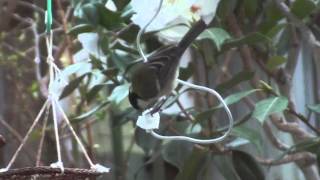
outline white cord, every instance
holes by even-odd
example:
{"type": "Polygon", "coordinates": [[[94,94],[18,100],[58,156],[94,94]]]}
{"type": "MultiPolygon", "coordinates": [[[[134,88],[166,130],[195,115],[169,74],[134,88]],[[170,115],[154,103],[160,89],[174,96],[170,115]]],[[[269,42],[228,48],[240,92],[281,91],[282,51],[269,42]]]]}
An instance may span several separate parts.
{"type": "Polygon", "coordinates": [[[81,147],[83,154],[84,152],[85,157],[90,165],[91,168],[95,166],[89,156],[85,148],[80,139],[73,128],[71,124],[69,119],[60,105],[56,97],[53,101],[56,107],[58,107],[58,109],[62,115],[63,117],[63,118],[67,124],[67,125],[69,128],[71,132],[75,138],[77,142],[80,146],[80,149],[81,147]]]}
{"type": "Polygon", "coordinates": [[[58,162],[62,162],[61,153],[60,141],[58,127],[57,111],[55,101],[56,97],[53,95],[51,95],[50,100],[52,105],[52,109],[54,125],[54,129],[56,145],[57,150],[58,162]]]}
{"type": "Polygon", "coordinates": [[[151,133],[151,135],[158,139],[165,140],[181,140],[188,141],[193,143],[202,144],[210,144],[220,142],[224,140],[231,132],[234,122],[234,120],[231,112],[227,105],[219,93],[218,93],[214,90],[207,87],[197,85],[187,82],[177,79],[178,82],[183,85],[188,86],[194,89],[200,90],[201,91],[205,91],[212,94],[216,96],[223,106],[228,116],[229,122],[228,130],[221,136],[217,138],[209,139],[198,139],[185,136],[164,136],[157,133],[152,129],[147,131],[151,133]]]}
{"type": "Polygon", "coordinates": [[[140,30],[137,35],[136,41],[140,56],[142,57],[144,62],[147,62],[148,60],[143,51],[141,45],[141,37],[142,35],[145,31],[148,26],[152,23],[159,13],[161,9],[163,2],[163,0],[160,0],[160,2],[155,14],[153,16],[147,24],[142,28],[140,30]]]}
{"type": "Polygon", "coordinates": [[[6,168],[2,169],[0,169],[0,172],[4,172],[10,169],[12,165],[15,161],[22,148],[25,144],[31,133],[39,121],[44,111],[49,104],[49,100],[47,100],[43,105],[35,119],[33,123],[26,134],[21,143],[14,154],[7,166],[6,168]]]}

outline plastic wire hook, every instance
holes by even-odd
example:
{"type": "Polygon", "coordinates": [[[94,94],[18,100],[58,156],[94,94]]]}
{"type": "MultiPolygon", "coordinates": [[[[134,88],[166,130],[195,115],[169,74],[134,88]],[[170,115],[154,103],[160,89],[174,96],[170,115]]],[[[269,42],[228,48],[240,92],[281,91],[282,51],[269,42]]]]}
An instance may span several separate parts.
{"type": "Polygon", "coordinates": [[[157,7],[156,12],[152,17],[148,23],[147,21],[147,23],[144,27],[140,29],[137,35],[136,42],[138,50],[140,55],[143,59],[144,62],[147,62],[148,60],[143,51],[141,45],[141,39],[142,33],[143,35],[148,26],[152,23],[159,13],[161,9],[163,2],[163,0],[160,0],[160,2],[158,8],[157,7]]]}
{"type": "MultiPolygon", "coordinates": [[[[153,130],[158,128],[160,120],[160,117],[158,113],[152,114],[151,116],[150,112],[151,110],[149,109],[143,112],[141,116],[140,115],[137,121],[137,126],[138,126],[144,129],[153,136],[158,139],[165,140],[183,140],[195,143],[202,144],[207,144],[216,143],[221,141],[225,139],[230,133],[232,129],[234,122],[232,115],[228,107],[222,97],[214,90],[207,87],[195,85],[191,83],[190,83],[177,79],[178,82],[183,85],[188,86],[194,89],[207,92],[216,96],[223,106],[226,111],[228,116],[229,122],[228,130],[221,136],[217,138],[211,139],[198,139],[185,136],[164,136],[157,133],[153,130]]],[[[144,62],[147,62],[148,60],[143,51],[141,45],[141,37],[147,28],[157,16],[159,13],[161,9],[164,0],[160,0],[160,2],[155,14],[154,14],[150,20],[144,27],[140,29],[137,36],[136,41],[139,52],[139,53],[143,59],[144,62]]]]}
{"type": "Polygon", "coordinates": [[[181,140],[188,141],[193,143],[202,144],[210,144],[220,142],[224,140],[231,132],[234,122],[234,120],[231,112],[227,105],[219,93],[218,93],[214,90],[207,87],[197,85],[190,83],[177,79],[178,82],[183,85],[188,86],[191,88],[198,90],[207,92],[216,96],[223,106],[228,116],[229,122],[228,128],[226,132],[221,136],[217,138],[209,139],[198,139],[185,136],[164,136],[157,133],[152,129],[148,129],[147,132],[150,132],[152,136],[153,136],[158,139],[165,140],[181,140]]]}
{"type": "Polygon", "coordinates": [[[178,82],[183,85],[188,86],[191,88],[198,90],[207,92],[217,97],[219,101],[220,101],[226,112],[229,120],[229,123],[227,131],[221,136],[216,138],[210,139],[198,139],[185,136],[167,136],[161,135],[155,132],[154,129],[158,129],[160,120],[159,112],[152,115],[150,114],[150,110],[152,110],[152,108],[147,110],[143,112],[141,116],[140,115],[137,122],[137,126],[138,126],[144,129],[153,136],[158,139],[165,140],[181,140],[188,141],[193,143],[202,144],[210,144],[220,142],[224,140],[231,132],[234,122],[234,120],[231,112],[227,105],[219,93],[218,93],[214,90],[207,87],[197,85],[190,83],[177,79],[178,82]]]}

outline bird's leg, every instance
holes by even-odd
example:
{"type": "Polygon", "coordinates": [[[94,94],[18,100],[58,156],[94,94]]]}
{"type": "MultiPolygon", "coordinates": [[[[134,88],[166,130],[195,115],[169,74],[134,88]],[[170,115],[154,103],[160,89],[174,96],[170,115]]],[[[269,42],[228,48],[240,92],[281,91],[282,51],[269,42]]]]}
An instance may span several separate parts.
{"type": "Polygon", "coordinates": [[[167,97],[163,96],[162,96],[156,104],[155,104],[150,112],[151,116],[152,115],[157,112],[159,112],[163,109],[160,108],[163,106],[167,99],[167,97]]]}

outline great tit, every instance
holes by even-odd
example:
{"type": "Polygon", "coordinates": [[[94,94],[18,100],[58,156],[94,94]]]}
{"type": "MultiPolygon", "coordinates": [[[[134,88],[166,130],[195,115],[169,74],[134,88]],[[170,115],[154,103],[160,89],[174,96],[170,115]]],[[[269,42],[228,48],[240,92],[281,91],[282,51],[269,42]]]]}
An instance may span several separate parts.
{"type": "Polygon", "coordinates": [[[154,106],[163,97],[167,97],[175,88],[177,84],[176,82],[179,72],[179,64],[181,57],[190,44],[207,28],[207,24],[203,20],[199,20],[194,24],[177,45],[172,45],[165,48],[149,56],[147,62],[142,62],[136,65],[131,75],[131,86],[129,90],[129,100],[131,105],[136,109],[141,110],[145,110],[154,106]]]}

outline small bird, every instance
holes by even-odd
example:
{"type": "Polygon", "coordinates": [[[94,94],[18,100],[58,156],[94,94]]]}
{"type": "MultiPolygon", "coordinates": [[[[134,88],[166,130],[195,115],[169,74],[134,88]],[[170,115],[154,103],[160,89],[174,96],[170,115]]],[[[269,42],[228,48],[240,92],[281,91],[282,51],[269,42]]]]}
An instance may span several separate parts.
{"type": "Polygon", "coordinates": [[[179,72],[179,64],[181,57],[185,51],[194,40],[207,28],[207,24],[203,20],[199,20],[194,24],[177,45],[172,45],[165,48],[149,56],[147,62],[143,62],[136,65],[131,75],[131,86],[129,90],[129,100],[131,105],[136,109],[140,110],[144,110],[148,109],[157,105],[161,108],[165,100],[164,100],[175,88],[177,84],[176,82],[179,72]],[[161,103],[160,98],[163,102],[161,103]]]}

